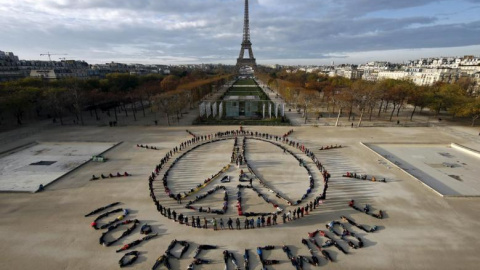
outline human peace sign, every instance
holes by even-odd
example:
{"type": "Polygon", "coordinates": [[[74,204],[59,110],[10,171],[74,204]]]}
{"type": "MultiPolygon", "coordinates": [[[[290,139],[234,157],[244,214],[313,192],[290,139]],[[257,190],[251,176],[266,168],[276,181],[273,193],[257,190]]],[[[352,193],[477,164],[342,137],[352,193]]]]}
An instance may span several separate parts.
{"type": "Polygon", "coordinates": [[[179,147],[173,148],[161,161],[149,178],[150,194],[160,213],[181,223],[188,223],[188,216],[193,217],[193,223],[197,223],[202,216],[207,227],[207,218],[214,223],[214,217],[229,220],[237,218],[237,229],[240,216],[251,217],[258,216],[263,221],[267,216],[267,226],[271,218],[276,222],[277,215],[281,215],[284,221],[292,218],[292,209],[294,218],[300,217],[316,208],[320,200],[326,197],[328,174],[312,152],[302,144],[288,139],[287,135],[278,136],[239,129],[207,135],[197,136],[188,131],[194,138],[181,143],[179,147]],[[321,194],[315,198],[312,194],[316,189],[321,194]],[[247,196],[248,191],[253,191],[253,195],[247,196]],[[320,188],[322,177],[325,184],[320,188]],[[213,173],[210,168],[218,168],[213,173]],[[282,161],[276,162],[277,156],[282,161]],[[286,167],[285,162],[290,163],[286,167]]]}

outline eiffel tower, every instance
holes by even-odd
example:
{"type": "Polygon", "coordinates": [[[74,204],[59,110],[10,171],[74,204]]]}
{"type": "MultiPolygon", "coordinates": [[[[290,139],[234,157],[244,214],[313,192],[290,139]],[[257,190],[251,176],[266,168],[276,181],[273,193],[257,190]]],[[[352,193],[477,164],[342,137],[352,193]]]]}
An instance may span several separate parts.
{"type": "Polygon", "coordinates": [[[244,20],[243,37],[243,41],[241,45],[241,49],[239,57],[237,60],[237,70],[245,66],[249,66],[255,69],[256,67],[256,61],[254,57],[252,48],[252,44],[250,40],[249,16],[249,7],[248,0],[245,0],[245,11],[244,20]],[[245,58],[245,51],[248,50],[249,58],[245,58]]]}

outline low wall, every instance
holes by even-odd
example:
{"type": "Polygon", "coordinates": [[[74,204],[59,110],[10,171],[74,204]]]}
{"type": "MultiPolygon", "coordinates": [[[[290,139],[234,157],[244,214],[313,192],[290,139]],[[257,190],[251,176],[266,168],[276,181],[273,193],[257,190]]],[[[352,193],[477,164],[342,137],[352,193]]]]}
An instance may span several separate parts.
{"type": "Polygon", "coordinates": [[[465,146],[454,143],[451,143],[451,146],[452,148],[468,154],[475,156],[476,158],[480,158],[480,152],[471,148],[465,147],[465,146]]]}

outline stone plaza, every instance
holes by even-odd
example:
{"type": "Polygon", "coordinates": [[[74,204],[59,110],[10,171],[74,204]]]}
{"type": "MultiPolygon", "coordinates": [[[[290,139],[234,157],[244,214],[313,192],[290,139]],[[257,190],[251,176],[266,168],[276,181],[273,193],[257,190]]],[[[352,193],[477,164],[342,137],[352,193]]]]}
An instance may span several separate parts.
{"type": "MultiPolygon", "coordinates": [[[[34,193],[0,193],[1,214],[0,229],[3,269],[118,269],[118,261],[125,252],[114,252],[124,245],[142,237],[138,228],[127,237],[108,247],[99,245],[99,238],[104,230],[95,230],[89,225],[96,217],[83,217],[90,211],[114,202],[121,202],[119,207],[128,209],[127,219],[138,219],[141,225],[148,223],[159,236],[135,247],[141,253],[130,269],[150,269],[165,252],[173,239],[188,241],[190,247],[180,260],[169,258],[172,269],[185,269],[192,263],[195,250],[199,245],[216,245],[216,249],[201,252],[200,259],[211,260],[210,264],[195,266],[195,269],[225,269],[222,251],[227,250],[233,253],[239,265],[243,270],[245,248],[250,252],[250,269],[262,269],[256,247],[274,246],[273,250],[263,250],[264,260],[279,260],[278,264],[264,267],[268,269],[295,269],[282,248],[286,244],[295,256],[313,256],[301,241],[317,230],[322,230],[339,244],[347,254],[332,246],[323,248],[335,262],[328,262],[314,246],[310,244],[323,269],[475,269],[480,262],[475,252],[479,245],[478,237],[473,233],[480,224],[478,197],[441,196],[405,172],[405,168],[393,160],[393,154],[420,167],[421,162],[437,169],[448,159],[463,166],[444,170],[463,169],[447,175],[457,175],[466,184],[475,185],[476,158],[449,148],[452,142],[478,151],[480,145],[474,141],[477,131],[467,128],[369,128],[359,129],[328,127],[294,127],[290,135],[291,127],[243,127],[244,132],[266,133],[300,143],[309,149],[331,175],[327,195],[314,210],[301,218],[283,223],[279,213],[278,225],[245,230],[243,226],[244,216],[239,216],[237,198],[239,185],[249,185],[239,181],[241,170],[252,176],[245,164],[237,165],[231,154],[235,151],[235,136],[213,137],[217,132],[240,130],[238,126],[217,127],[66,127],[50,129],[2,146],[2,161],[14,154],[9,149],[35,141],[60,147],[57,151],[66,155],[77,151],[72,145],[88,145],[92,142],[115,146],[103,154],[107,159],[105,163],[88,162],[45,187],[45,191],[34,193]],[[212,137],[189,146],[175,154],[159,172],[159,176],[153,183],[157,200],[164,206],[190,217],[198,216],[202,219],[241,218],[241,230],[214,230],[209,222],[208,229],[194,228],[160,215],[150,195],[148,179],[162,158],[181,143],[200,136],[212,137]],[[363,248],[353,248],[347,244],[347,238],[357,244],[356,238],[335,236],[342,231],[337,225],[331,232],[325,226],[336,220],[363,241],[363,248]],[[160,179],[169,167],[168,186],[172,194],[194,192],[179,204],[167,194],[160,179]],[[360,209],[368,204],[374,212],[383,210],[383,219],[378,219],[349,207],[348,202],[353,199],[360,209]],[[343,177],[347,171],[385,179],[386,183],[343,177]],[[126,171],[133,176],[91,180],[91,176],[126,171]],[[186,209],[186,203],[216,186],[226,187],[192,204],[186,209]],[[370,233],[342,221],[342,215],[367,228],[376,226],[377,230],[370,233]],[[227,211],[222,215],[199,211],[199,209],[221,209],[225,201],[225,192],[228,196],[227,211]],[[198,187],[204,180],[221,171],[220,175],[203,187],[198,187]],[[372,145],[380,146],[391,154],[371,151],[372,145]],[[427,151],[420,148],[425,145],[437,147],[427,151]],[[230,176],[230,182],[220,182],[225,176],[230,176]],[[389,145],[405,147],[394,151],[389,145]],[[408,146],[414,140],[418,145],[408,146]]],[[[316,198],[325,187],[321,172],[302,150],[277,140],[272,140],[253,135],[238,135],[237,143],[241,153],[245,143],[245,157],[255,177],[252,184],[255,189],[241,188],[242,213],[273,213],[277,211],[292,211],[316,198]],[[300,204],[295,205],[309,187],[309,171],[313,178],[314,187],[300,204]]],[[[109,240],[118,238],[129,225],[124,225],[105,237],[109,240]]],[[[26,151],[24,156],[27,163],[51,160],[34,158],[36,153],[26,151]]],[[[326,245],[329,239],[319,234],[312,237],[320,245],[326,245]]],[[[34,172],[24,171],[22,175],[35,178],[34,172]]],[[[458,185],[459,179],[447,176],[450,182],[458,185]]],[[[101,224],[114,219],[115,215],[101,220],[101,224]]],[[[305,262],[304,269],[317,269],[305,262]]],[[[230,261],[227,269],[235,269],[230,261]]],[[[177,246],[172,252],[179,255],[177,246]]]]}

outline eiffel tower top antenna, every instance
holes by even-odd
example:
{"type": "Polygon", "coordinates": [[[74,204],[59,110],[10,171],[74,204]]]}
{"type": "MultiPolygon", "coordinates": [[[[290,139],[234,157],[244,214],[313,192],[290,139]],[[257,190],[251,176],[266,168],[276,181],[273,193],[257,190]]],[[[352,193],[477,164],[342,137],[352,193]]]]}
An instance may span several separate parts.
{"type": "Polygon", "coordinates": [[[250,42],[250,36],[249,19],[249,1],[247,0],[245,0],[245,5],[244,22],[243,38],[243,42],[250,42]]]}

